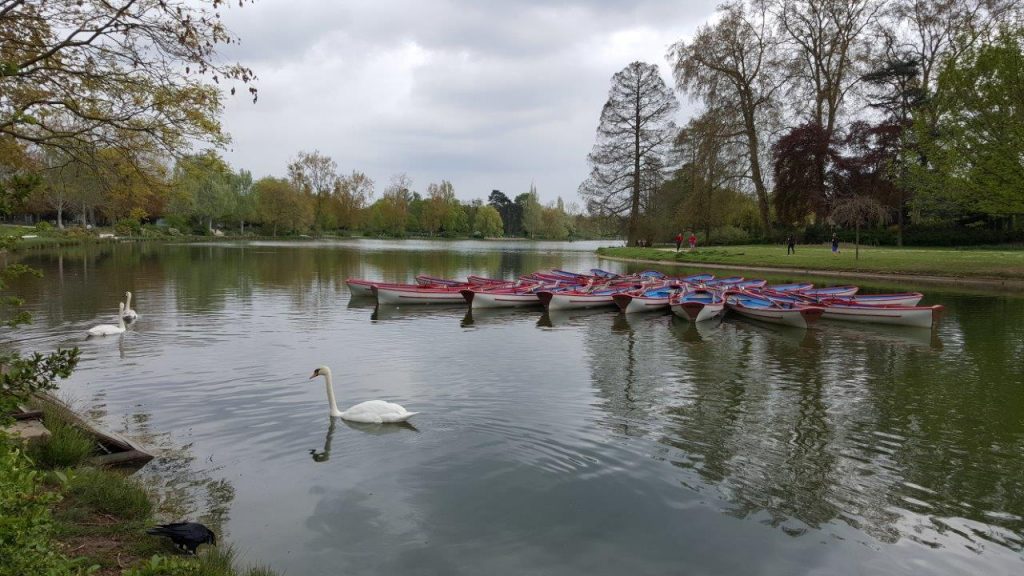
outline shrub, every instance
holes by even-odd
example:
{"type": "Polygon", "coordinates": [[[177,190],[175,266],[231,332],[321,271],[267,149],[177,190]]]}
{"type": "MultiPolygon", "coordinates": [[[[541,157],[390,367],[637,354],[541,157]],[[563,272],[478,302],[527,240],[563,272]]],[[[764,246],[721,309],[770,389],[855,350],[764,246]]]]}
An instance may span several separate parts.
{"type": "Polygon", "coordinates": [[[751,239],[750,235],[746,230],[733,226],[727,225],[712,230],[709,243],[713,245],[737,245],[750,243],[751,239]]]}
{"type": "Polygon", "coordinates": [[[83,504],[96,511],[113,515],[126,520],[141,520],[146,518],[152,513],[152,504],[146,490],[137,482],[116,472],[92,468],[83,468],[76,471],[69,483],[69,494],[83,504]]]}
{"type": "Polygon", "coordinates": [[[30,574],[44,574],[52,576],[62,576],[78,573],[74,563],[55,550],[51,543],[53,524],[48,508],[60,498],[57,494],[42,488],[39,473],[32,469],[30,460],[8,441],[0,435],[0,560],[0,576],[20,576],[30,574]]]}
{"type": "Polygon", "coordinates": [[[114,226],[115,233],[122,236],[140,236],[142,231],[142,226],[138,220],[126,218],[118,221],[114,226]]]}
{"type": "Polygon", "coordinates": [[[35,230],[40,233],[46,233],[52,231],[54,227],[50,223],[46,221],[40,220],[42,221],[37,222],[35,226],[35,230]]]}

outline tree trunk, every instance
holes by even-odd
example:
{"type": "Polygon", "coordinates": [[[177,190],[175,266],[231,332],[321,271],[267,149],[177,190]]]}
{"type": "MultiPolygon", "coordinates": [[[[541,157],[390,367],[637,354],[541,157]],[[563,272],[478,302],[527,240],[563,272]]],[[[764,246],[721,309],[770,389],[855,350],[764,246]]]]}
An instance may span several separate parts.
{"type": "Polygon", "coordinates": [[[897,246],[902,248],[903,244],[904,216],[904,208],[905,200],[904,196],[905,194],[901,186],[899,190],[899,196],[897,220],[897,246]]]}
{"type": "Polygon", "coordinates": [[[59,229],[63,230],[64,228],[63,220],[62,216],[63,208],[62,206],[58,206],[57,209],[57,225],[59,229]]]}
{"type": "Polygon", "coordinates": [[[859,233],[860,225],[859,220],[855,226],[855,260],[859,260],[859,233]]]}
{"type": "Polygon", "coordinates": [[[752,111],[744,101],[743,111],[744,121],[751,172],[751,176],[755,189],[764,234],[768,235],[771,230],[770,209],[768,195],[761,170],[758,135],[752,111]]]}
{"type": "Polygon", "coordinates": [[[635,112],[634,137],[634,165],[632,198],[629,222],[628,241],[632,243],[639,239],[639,206],[641,181],[640,176],[641,161],[640,154],[641,126],[640,116],[641,108],[641,91],[640,80],[638,76],[636,89],[634,108],[635,112]]]}

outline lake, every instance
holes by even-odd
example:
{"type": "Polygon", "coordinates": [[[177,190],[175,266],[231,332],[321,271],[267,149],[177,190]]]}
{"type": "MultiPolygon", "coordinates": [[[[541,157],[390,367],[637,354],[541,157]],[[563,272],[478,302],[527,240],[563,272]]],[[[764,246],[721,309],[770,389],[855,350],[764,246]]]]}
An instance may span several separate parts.
{"type": "Polygon", "coordinates": [[[161,452],[141,473],[186,506],[181,515],[218,524],[243,558],[295,575],[460,574],[716,575],[871,574],[1018,574],[1024,572],[1024,299],[1019,295],[911,285],[865,286],[862,291],[920,289],[927,304],[944,304],[947,313],[936,331],[824,322],[810,330],[790,330],[732,317],[694,327],[666,313],[624,316],[611,309],[546,316],[539,309],[467,314],[465,307],[375,308],[372,301],[350,298],[346,276],[409,282],[416,274],[513,276],[543,268],[637,270],[635,266],[596,258],[596,243],[354,241],[293,243],[123,244],[27,254],[23,259],[46,276],[16,283],[36,321],[6,341],[26,350],[78,345],[82,362],[61,393],[109,429],[143,440],[161,452]],[[409,426],[370,426],[331,421],[322,380],[307,380],[322,363],[332,367],[341,408],[368,399],[387,399],[419,413],[409,426]],[[84,340],[85,328],[113,320],[125,289],[141,317],[123,336],[84,340]]]}

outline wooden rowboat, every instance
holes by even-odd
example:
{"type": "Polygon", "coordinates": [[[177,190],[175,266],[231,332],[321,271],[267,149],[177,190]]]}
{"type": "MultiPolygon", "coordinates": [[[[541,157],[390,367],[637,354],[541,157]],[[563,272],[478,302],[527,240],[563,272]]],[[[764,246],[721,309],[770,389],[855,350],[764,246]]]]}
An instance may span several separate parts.
{"type": "Polygon", "coordinates": [[[715,291],[703,289],[695,289],[675,296],[671,299],[670,304],[671,311],[677,316],[695,323],[713,319],[724,313],[725,301],[722,295],[715,291]]]}
{"type": "Polygon", "coordinates": [[[812,325],[820,319],[824,312],[824,308],[820,306],[779,301],[757,296],[749,293],[729,292],[725,297],[727,307],[732,311],[746,317],[770,323],[806,328],[812,325]]]}
{"type": "Polygon", "coordinates": [[[462,287],[424,287],[416,285],[386,285],[382,284],[372,286],[373,293],[377,299],[378,304],[384,305],[429,304],[464,304],[465,300],[461,293],[462,287]]]}

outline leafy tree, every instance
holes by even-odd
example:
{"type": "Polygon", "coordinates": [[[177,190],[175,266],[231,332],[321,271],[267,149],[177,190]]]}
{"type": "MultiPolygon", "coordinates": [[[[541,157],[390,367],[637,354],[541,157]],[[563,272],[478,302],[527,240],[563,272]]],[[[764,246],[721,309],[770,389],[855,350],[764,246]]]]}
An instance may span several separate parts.
{"type": "Polygon", "coordinates": [[[374,195],[374,181],[363,173],[355,170],[350,175],[341,177],[337,180],[337,189],[335,195],[337,212],[336,216],[338,227],[345,229],[358,228],[360,215],[374,195]]]}
{"type": "Polygon", "coordinates": [[[337,173],[337,163],[331,158],[315,150],[311,152],[300,151],[296,159],[288,165],[288,175],[295,187],[315,199],[314,206],[314,225],[318,232],[334,227],[336,223],[330,218],[330,214],[326,207],[333,194],[340,188],[339,177],[337,173]]]}
{"type": "Polygon", "coordinates": [[[256,197],[252,175],[250,171],[242,169],[237,174],[233,174],[231,180],[231,196],[232,216],[239,224],[239,233],[244,235],[246,222],[250,223],[257,218],[257,212],[256,197]]]}
{"type": "Polygon", "coordinates": [[[173,175],[173,186],[178,192],[177,197],[180,202],[175,211],[180,214],[186,214],[199,218],[206,230],[212,231],[215,220],[226,219],[232,214],[234,197],[233,192],[233,184],[234,174],[225,161],[214,151],[208,150],[198,154],[185,156],[176,163],[173,175]]]}
{"type": "Polygon", "coordinates": [[[515,204],[517,207],[517,212],[522,215],[522,228],[525,235],[532,238],[542,234],[542,208],[535,187],[531,184],[530,191],[519,195],[515,199],[515,204]]]}
{"type": "Polygon", "coordinates": [[[777,141],[773,148],[775,187],[773,201],[779,221],[786,224],[802,223],[810,214],[822,219],[829,214],[833,191],[828,176],[838,155],[835,145],[823,126],[812,122],[793,129],[777,141]]]}
{"type": "Polygon", "coordinates": [[[922,185],[921,192],[932,199],[949,200],[969,211],[1002,216],[1024,213],[1024,73],[1024,29],[1001,31],[994,41],[963,50],[959,61],[947,60],[939,74],[937,95],[934,104],[937,115],[936,127],[932,130],[922,118],[915,126],[929,166],[913,166],[912,173],[922,185]]]}
{"type": "MultiPolygon", "coordinates": [[[[111,149],[131,161],[156,151],[172,154],[189,148],[193,141],[223,144],[228,140],[216,118],[221,109],[221,90],[212,84],[226,79],[246,83],[255,79],[252,71],[242,65],[222,63],[218,50],[235,41],[220,19],[221,0],[202,0],[187,3],[158,0],[53,0],[49,1],[1,0],[0,5],[0,129],[0,135],[38,147],[60,149],[73,156],[89,149],[111,149]]],[[[249,88],[255,100],[255,88],[249,88]]]]}
{"type": "Polygon", "coordinates": [[[504,232],[506,236],[518,236],[521,232],[521,213],[519,213],[518,206],[502,192],[498,190],[493,190],[489,196],[488,200],[488,204],[497,210],[502,220],[504,227],[504,232]]]}
{"type": "MultiPolygon", "coordinates": [[[[646,198],[660,183],[667,148],[676,132],[672,119],[679,105],[673,93],[664,83],[656,65],[634,62],[613,76],[609,97],[602,110],[595,146],[588,158],[592,171],[579,190],[583,197],[613,214],[629,214],[628,240],[631,244],[640,237],[641,213],[646,198]]],[[[530,222],[523,225],[529,230],[530,222]]]]}
{"type": "Polygon", "coordinates": [[[504,225],[499,211],[490,205],[485,205],[478,208],[474,222],[474,233],[483,237],[502,237],[504,230],[504,225]]]}
{"type": "Polygon", "coordinates": [[[274,236],[278,235],[279,230],[289,232],[306,230],[313,222],[313,211],[310,198],[295,187],[290,180],[280,178],[266,177],[257,181],[253,186],[253,192],[256,197],[257,212],[264,226],[271,226],[274,236]]]}
{"type": "Polygon", "coordinates": [[[720,16],[715,23],[702,25],[691,42],[679,42],[671,48],[670,56],[674,61],[677,87],[682,91],[699,98],[709,113],[717,116],[720,122],[729,121],[731,133],[741,135],[745,150],[743,162],[748,169],[742,172],[753,186],[760,211],[762,229],[768,231],[771,224],[768,189],[764,175],[762,152],[765,148],[764,140],[770,131],[772,117],[779,104],[777,99],[787,77],[782,70],[782,56],[779,52],[780,40],[771,24],[764,2],[748,6],[741,0],[733,0],[718,7],[720,16]]]}

